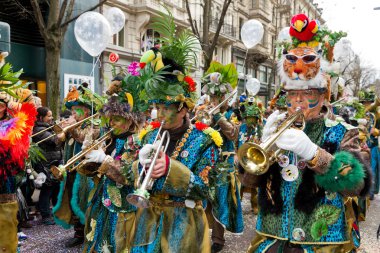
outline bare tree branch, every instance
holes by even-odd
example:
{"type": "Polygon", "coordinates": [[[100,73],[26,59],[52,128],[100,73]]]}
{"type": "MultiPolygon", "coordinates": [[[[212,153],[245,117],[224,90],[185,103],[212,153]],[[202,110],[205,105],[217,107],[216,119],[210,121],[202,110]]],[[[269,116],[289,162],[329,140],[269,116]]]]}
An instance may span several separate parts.
{"type": "Polygon", "coordinates": [[[46,25],[43,18],[41,10],[37,1],[38,0],[30,0],[32,6],[35,19],[38,26],[41,34],[44,38],[45,39],[47,39],[46,29],[46,25]]]}
{"type": "Polygon", "coordinates": [[[231,4],[232,0],[225,0],[223,6],[222,11],[220,16],[219,21],[214,38],[213,39],[212,44],[210,48],[210,51],[213,52],[216,46],[220,32],[221,29],[224,23],[224,19],[229,6],[231,4]]]}
{"type": "Polygon", "coordinates": [[[57,22],[57,24],[61,24],[62,21],[65,14],[68,1],[69,0],[63,0],[62,4],[61,5],[59,16],[57,22]]]}
{"type": "Polygon", "coordinates": [[[192,18],[191,11],[189,5],[188,0],[185,0],[186,8],[188,16],[189,21],[192,31],[196,37],[200,40],[200,36],[198,31],[196,27],[194,27],[193,19],[192,18]]]}
{"type": "MultiPolygon", "coordinates": [[[[96,5],[79,14],[72,18],[68,20],[65,20],[65,22],[61,24],[61,27],[65,27],[66,26],[70,23],[76,20],[79,16],[85,12],[92,11],[104,4],[109,0],[103,0],[96,5]]],[[[70,16],[66,15],[67,18],[70,18],[68,17],[70,16]]]]}
{"type": "MultiPolygon", "coordinates": [[[[70,18],[71,18],[73,12],[75,0],[70,0],[70,2],[68,6],[67,14],[66,15],[65,22],[70,18]]],[[[61,21],[57,23],[62,29],[62,34],[65,34],[67,30],[68,26],[67,25],[63,27],[61,26],[61,22],[63,21],[61,21]]]]}

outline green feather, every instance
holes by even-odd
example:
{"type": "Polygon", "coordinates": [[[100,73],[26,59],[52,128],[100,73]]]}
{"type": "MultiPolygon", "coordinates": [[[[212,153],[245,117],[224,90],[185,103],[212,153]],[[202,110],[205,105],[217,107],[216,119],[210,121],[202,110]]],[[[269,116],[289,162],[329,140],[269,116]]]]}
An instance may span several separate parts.
{"type": "Polygon", "coordinates": [[[334,158],[330,165],[325,174],[316,175],[315,177],[316,183],[322,187],[326,190],[332,192],[338,192],[346,190],[353,190],[359,186],[363,182],[365,175],[362,164],[351,154],[345,151],[341,151],[334,154],[334,158]],[[339,169],[341,169],[343,165],[348,165],[353,169],[344,176],[339,174],[339,169]]]}

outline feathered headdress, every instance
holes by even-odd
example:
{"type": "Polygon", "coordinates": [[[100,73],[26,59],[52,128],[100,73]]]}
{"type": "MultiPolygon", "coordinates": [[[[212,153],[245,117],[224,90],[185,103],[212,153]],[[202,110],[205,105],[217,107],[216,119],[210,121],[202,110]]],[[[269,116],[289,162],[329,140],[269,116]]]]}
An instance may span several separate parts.
{"type": "Polygon", "coordinates": [[[133,62],[128,68],[128,74],[123,78],[120,86],[117,90],[118,92],[113,94],[109,99],[104,105],[100,111],[99,111],[103,118],[109,118],[114,115],[118,115],[130,120],[137,126],[141,126],[145,122],[145,118],[144,113],[149,107],[148,102],[148,98],[145,91],[145,87],[138,70],[136,64],[133,62]],[[133,65],[134,66],[132,71],[131,69],[133,65]]]}
{"type": "MultiPolygon", "coordinates": [[[[37,112],[34,104],[25,102],[19,108],[18,106],[7,113],[9,117],[5,120],[0,121],[0,188],[7,178],[15,175],[24,169],[24,162],[28,155],[30,137],[36,118],[37,112]]],[[[5,93],[7,101],[1,101],[6,103],[13,102],[22,102],[27,100],[31,97],[33,97],[31,92],[21,88],[23,85],[19,79],[22,71],[12,72],[11,66],[8,62],[0,68],[0,92],[5,93]]]]}
{"type": "Polygon", "coordinates": [[[182,103],[186,104],[188,108],[192,109],[195,105],[197,84],[188,74],[190,68],[195,66],[197,60],[196,53],[199,49],[199,41],[189,31],[185,29],[177,33],[173,15],[167,10],[168,14],[160,13],[158,17],[154,18],[151,27],[160,34],[161,47],[155,47],[146,52],[140,59],[141,77],[145,85],[146,92],[149,98],[150,102],[171,103],[182,103]]]}
{"type": "Polygon", "coordinates": [[[81,91],[80,93],[79,91],[77,96],[71,96],[70,99],[71,97],[70,101],[67,96],[65,99],[65,107],[70,110],[72,106],[78,106],[76,105],[84,106],[90,109],[92,109],[92,112],[98,111],[103,105],[106,101],[105,97],[101,96],[89,89],[82,86],[80,86],[81,91]]]}

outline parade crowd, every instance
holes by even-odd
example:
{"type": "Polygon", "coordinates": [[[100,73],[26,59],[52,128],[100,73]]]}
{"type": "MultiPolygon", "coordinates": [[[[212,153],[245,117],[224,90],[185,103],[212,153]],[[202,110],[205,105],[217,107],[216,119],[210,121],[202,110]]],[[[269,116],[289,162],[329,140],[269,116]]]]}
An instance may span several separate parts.
{"type": "MultiPolygon", "coordinates": [[[[0,248],[5,252],[22,252],[22,244],[27,242],[28,235],[21,230],[29,225],[31,210],[44,226],[58,225],[75,231],[74,237],[65,243],[67,248],[82,245],[82,252],[218,252],[223,251],[225,230],[238,234],[245,232],[241,202],[243,194],[250,194],[252,212],[257,216],[256,233],[251,242],[242,241],[248,252],[318,252],[357,252],[360,246],[360,226],[375,195],[379,193],[379,176],[380,156],[378,137],[380,133],[380,100],[374,90],[361,90],[357,98],[343,88],[335,89],[329,64],[334,60],[323,52],[324,43],[316,44],[313,37],[307,42],[293,32],[295,39],[282,53],[278,62],[278,71],[281,81],[281,87],[267,105],[259,99],[260,82],[255,79],[240,78],[233,63],[225,65],[213,60],[202,78],[201,97],[197,99],[198,84],[190,76],[190,69],[194,66],[193,47],[194,37],[182,30],[183,34],[162,39],[163,43],[144,53],[138,63],[132,63],[125,71],[114,76],[104,95],[95,94],[85,83],[78,88],[72,86],[62,104],[62,112],[58,120],[54,120],[52,112],[48,107],[41,106],[37,97],[29,90],[12,85],[9,76],[18,77],[4,64],[1,69],[0,116],[0,248]],[[243,91],[236,91],[239,81],[245,83],[243,91]]],[[[294,23],[294,30],[302,32],[302,24],[294,23]]],[[[162,20],[171,18],[163,14],[162,20]]]]}

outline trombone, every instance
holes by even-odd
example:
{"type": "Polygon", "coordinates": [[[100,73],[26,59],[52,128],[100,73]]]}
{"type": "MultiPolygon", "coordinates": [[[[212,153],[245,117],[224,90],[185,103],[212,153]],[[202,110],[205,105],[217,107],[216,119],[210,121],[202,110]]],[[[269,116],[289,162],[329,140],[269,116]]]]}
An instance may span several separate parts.
{"type": "Polygon", "coordinates": [[[275,134],[269,138],[259,145],[251,142],[247,142],[240,147],[238,151],[238,159],[240,164],[248,174],[261,175],[267,172],[270,165],[274,163],[277,160],[281,150],[279,149],[275,151],[272,150],[272,147],[276,140],[282,135],[285,130],[289,128],[295,123],[297,119],[302,118],[302,125],[301,129],[303,129],[305,125],[305,119],[301,109],[297,109],[295,113],[286,119],[280,126],[275,134]]]}
{"type": "Polygon", "coordinates": [[[210,125],[212,121],[212,117],[213,113],[227,102],[237,93],[237,90],[231,93],[231,94],[215,107],[207,112],[201,111],[196,114],[190,121],[190,122],[194,122],[192,121],[196,120],[200,121],[208,125],[210,125]]]}
{"type": "MultiPolygon", "coordinates": [[[[65,120],[61,120],[63,121],[59,121],[58,123],[53,124],[53,125],[42,130],[38,132],[31,135],[31,139],[32,138],[42,133],[51,129],[52,128],[56,128],[56,127],[60,128],[59,124],[63,123],[65,120]]],[[[54,129],[53,130],[55,133],[54,129]]]]}
{"type": "Polygon", "coordinates": [[[153,143],[153,145],[157,147],[156,151],[151,162],[148,170],[146,170],[146,166],[144,165],[139,175],[137,182],[137,189],[132,193],[127,195],[127,201],[133,205],[139,208],[145,208],[149,207],[149,198],[150,196],[148,190],[151,190],[155,180],[151,178],[151,175],[160,151],[164,145],[164,151],[165,154],[170,142],[170,136],[168,131],[166,129],[163,133],[160,140],[158,140],[161,131],[164,124],[163,120],[153,143]],[[164,144],[165,142],[165,147],[164,144]]]}
{"type": "Polygon", "coordinates": [[[53,128],[54,134],[51,135],[35,143],[37,145],[57,135],[62,133],[62,132],[66,134],[69,130],[76,127],[80,125],[84,122],[99,115],[98,113],[95,114],[90,116],[75,123],[71,125],[67,126],[63,128],[57,124],[54,125],[46,129],[40,131],[33,135],[32,136],[32,137],[41,133],[48,130],[48,129],[53,128]]]}
{"type": "Polygon", "coordinates": [[[110,139],[113,128],[112,128],[101,137],[94,141],[91,145],[74,156],[67,161],[65,165],[54,166],[51,166],[50,170],[55,178],[59,180],[61,180],[66,171],[71,172],[75,171],[76,169],[80,167],[84,164],[84,160],[80,161],[79,163],[75,165],[78,161],[85,157],[85,155],[96,148],[104,142],[110,139]]]}

